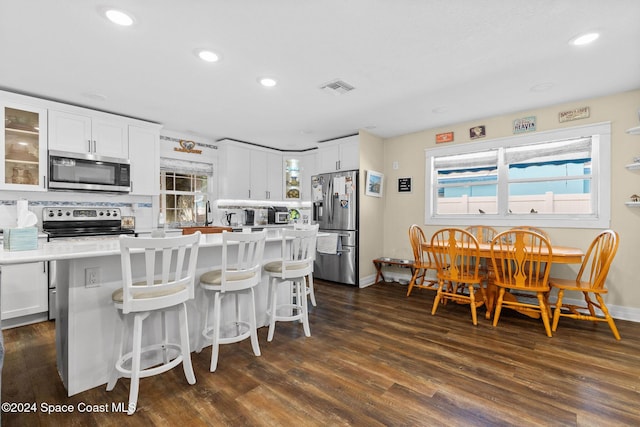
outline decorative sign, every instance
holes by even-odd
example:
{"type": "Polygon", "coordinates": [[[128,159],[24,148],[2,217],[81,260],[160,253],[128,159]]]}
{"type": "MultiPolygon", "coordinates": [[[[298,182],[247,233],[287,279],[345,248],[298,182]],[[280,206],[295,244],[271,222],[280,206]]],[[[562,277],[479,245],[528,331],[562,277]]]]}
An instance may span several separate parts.
{"type": "Polygon", "coordinates": [[[180,148],[176,147],[174,147],[174,151],[190,153],[197,154],[201,154],[203,150],[193,149],[196,145],[195,141],[179,140],[179,142],[180,148]]]}
{"type": "Polygon", "coordinates": [[[470,129],[469,134],[470,132],[470,139],[474,140],[475,139],[482,138],[486,136],[486,130],[484,125],[479,125],[481,126],[476,126],[470,129]]]}
{"type": "Polygon", "coordinates": [[[590,117],[590,111],[589,107],[583,107],[572,110],[564,111],[559,113],[559,123],[570,121],[587,118],[590,117]]]}
{"type": "Polygon", "coordinates": [[[410,177],[406,177],[402,178],[398,178],[398,192],[411,192],[412,190],[411,191],[412,178],[410,177]]]}
{"type": "Polygon", "coordinates": [[[436,143],[440,143],[451,142],[454,140],[454,132],[448,132],[444,133],[436,134],[435,141],[436,139],[436,143]]]}
{"type": "Polygon", "coordinates": [[[522,133],[536,131],[536,118],[537,117],[533,116],[523,118],[514,120],[513,125],[513,134],[522,133]]]}

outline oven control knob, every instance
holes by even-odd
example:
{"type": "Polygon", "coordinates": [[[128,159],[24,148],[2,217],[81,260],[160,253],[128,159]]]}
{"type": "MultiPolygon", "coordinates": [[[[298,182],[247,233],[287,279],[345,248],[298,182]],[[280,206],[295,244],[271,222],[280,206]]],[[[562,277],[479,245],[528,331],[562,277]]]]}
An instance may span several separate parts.
{"type": "Polygon", "coordinates": [[[49,211],[48,215],[49,217],[53,217],[56,215],[52,212],[54,211],[49,211]]]}
{"type": "Polygon", "coordinates": [[[111,214],[112,213],[108,212],[107,211],[106,216],[111,216],[111,214]]]}
{"type": "Polygon", "coordinates": [[[63,211],[58,211],[57,216],[60,217],[63,215],[62,212],[63,211]]]}
{"type": "Polygon", "coordinates": [[[115,217],[118,215],[117,211],[114,211],[113,214],[114,218],[115,217]]]}
{"type": "Polygon", "coordinates": [[[104,214],[105,213],[101,211],[100,213],[99,211],[99,216],[103,216],[104,214]]]}
{"type": "Polygon", "coordinates": [[[64,213],[67,215],[65,216],[70,216],[71,214],[72,213],[68,211],[64,213]]]}

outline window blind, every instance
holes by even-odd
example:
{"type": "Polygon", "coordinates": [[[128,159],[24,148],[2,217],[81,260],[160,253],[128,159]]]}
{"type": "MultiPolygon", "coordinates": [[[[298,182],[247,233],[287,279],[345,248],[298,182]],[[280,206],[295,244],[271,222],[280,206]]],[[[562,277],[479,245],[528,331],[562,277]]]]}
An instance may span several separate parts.
{"type": "Polygon", "coordinates": [[[160,157],[160,167],[161,171],[169,171],[179,173],[213,176],[214,169],[213,168],[213,164],[209,163],[182,160],[178,159],[160,157]]]}

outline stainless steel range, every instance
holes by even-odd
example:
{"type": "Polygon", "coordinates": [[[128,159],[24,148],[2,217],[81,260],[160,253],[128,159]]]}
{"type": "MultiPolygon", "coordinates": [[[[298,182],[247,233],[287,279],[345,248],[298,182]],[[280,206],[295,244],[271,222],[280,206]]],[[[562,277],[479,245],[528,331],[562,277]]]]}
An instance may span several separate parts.
{"type": "MultiPolygon", "coordinates": [[[[121,222],[121,212],[119,208],[89,208],[67,207],[44,207],[42,215],[43,232],[47,234],[48,241],[94,240],[99,239],[115,238],[122,234],[135,235],[135,230],[123,228],[121,222]]],[[[59,276],[57,272],[58,268],[55,261],[50,261],[49,266],[49,319],[55,319],[56,307],[56,295],[57,281],[59,276]]]]}
{"type": "Polygon", "coordinates": [[[45,207],[42,214],[43,224],[43,230],[48,236],[48,240],[63,238],[81,238],[85,237],[89,238],[99,236],[116,236],[122,234],[134,234],[135,230],[123,228],[121,224],[121,212],[119,208],[85,208],[63,207],[45,207]]]}

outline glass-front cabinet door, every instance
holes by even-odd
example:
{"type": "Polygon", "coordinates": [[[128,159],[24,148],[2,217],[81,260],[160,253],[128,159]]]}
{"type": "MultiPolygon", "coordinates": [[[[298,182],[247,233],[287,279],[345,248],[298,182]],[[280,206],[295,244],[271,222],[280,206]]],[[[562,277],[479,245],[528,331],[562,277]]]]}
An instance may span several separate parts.
{"type": "Polygon", "coordinates": [[[301,178],[300,174],[301,168],[299,159],[285,159],[285,198],[290,200],[293,199],[300,199],[301,195],[301,184],[300,180],[301,178]]]}
{"type": "Polygon", "coordinates": [[[21,190],[42,191],[46,190],[46,180],[47,140],[46,135],[47,127],[46,110],[28,106],[0,102],[0,105],[4,119],[4,129],[0,137],[0,146],[2,150],[0,166],[0,188],[7,190],[21,190]]]}

